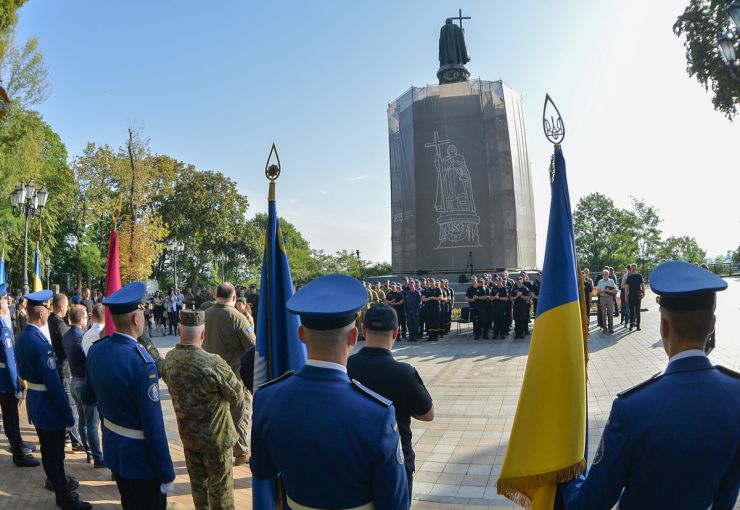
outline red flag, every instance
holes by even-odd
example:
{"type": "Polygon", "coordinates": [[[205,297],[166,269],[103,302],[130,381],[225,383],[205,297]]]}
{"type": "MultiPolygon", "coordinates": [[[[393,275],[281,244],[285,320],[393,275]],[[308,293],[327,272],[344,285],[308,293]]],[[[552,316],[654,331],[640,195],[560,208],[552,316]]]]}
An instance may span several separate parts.
{"type": "MultiPolygon", "coordinates": [[[[117,231],[113,228],[110,234],[107,267],[106,284],[105,295],[106,297],[115,292],[121,288],[121,281],[119,263],[119,257],[117,231]]],[[[109,309],[106,306],[105,315],[105,322],[104,335],[111,335],[115,329],[109,309]]]]}

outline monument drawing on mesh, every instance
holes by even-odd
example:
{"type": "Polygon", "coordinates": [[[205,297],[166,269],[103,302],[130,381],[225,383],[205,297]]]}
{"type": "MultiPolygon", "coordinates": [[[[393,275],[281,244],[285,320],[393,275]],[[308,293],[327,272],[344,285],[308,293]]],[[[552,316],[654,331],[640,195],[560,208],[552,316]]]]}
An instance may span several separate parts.
{"type": "Polygon", "coordinates": [[[458,153],[457,147],[448,139],[440,140],[438,131],[434,131],[434,141],[425,144],[425,148],[434,148],[435,152],[434,163],[437,178],[435,208],[439,230],[439,241],[436,249],[471,247],[481,247],[477,228],[481,220],[476,211],[470,172],[463,155],[458,153]],[[446,147],[444,157],[442,154],[444,145],[446,147]]]}

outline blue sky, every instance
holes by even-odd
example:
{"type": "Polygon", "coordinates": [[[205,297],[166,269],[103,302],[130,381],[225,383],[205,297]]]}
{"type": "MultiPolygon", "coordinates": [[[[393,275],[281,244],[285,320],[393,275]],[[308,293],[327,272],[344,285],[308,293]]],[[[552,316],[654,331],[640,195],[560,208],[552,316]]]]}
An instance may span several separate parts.
{"type": "Polygon", "coordinates": [[[632,195],[660,208],[665,234],[695,236],[711,257],[740,245],[740,209],[737,205],[739,127],[712,110],[710,99],[700,85],[686,75],[682,45],[670,28],[688,0],[637,1],[534,1],[274,2],[162,0],[96,1],[31,0],[20,10],[19,41],[36,34],[51,70],[52,96],[38,108],[66,143],[71,157],[79,155],[87,142],[121,146],[129,126],[138,126],[151,141],[151,149],[233,178],[250,200],[250,214],[266,210],[267,185],[262,171],[271,143],[275,140],[284,166],[277,190],[280,215],[297,225],[315,249],[360,249],[364,259],[390,260],[390,199],[386,105],[410,87],[436,83],[438,30],[460,8],[474,19],[465,22],[472,77],[494,80],[501,78],[523,95],[535,197],[539,262],[543,256],[549,201],[547,166],[551,148],[541,135],[541,104],[548,91],[565,117],[567,136],[564,146],[573,202],[593,191],[602,191],[626,208],[632,195]]]}

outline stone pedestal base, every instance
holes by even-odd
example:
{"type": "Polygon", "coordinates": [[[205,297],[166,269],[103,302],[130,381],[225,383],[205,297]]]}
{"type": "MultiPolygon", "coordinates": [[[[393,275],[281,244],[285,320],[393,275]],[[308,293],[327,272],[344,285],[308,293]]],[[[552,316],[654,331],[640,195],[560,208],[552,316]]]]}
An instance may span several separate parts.
{"type": "Polygon", "coordinates": [[[444,65],[439,68],[437,75],[440,85],[444,84],[462,82],[468,80],[470,74],[464,65],[456,64],[452,64],[450,65],[444,65]]]}

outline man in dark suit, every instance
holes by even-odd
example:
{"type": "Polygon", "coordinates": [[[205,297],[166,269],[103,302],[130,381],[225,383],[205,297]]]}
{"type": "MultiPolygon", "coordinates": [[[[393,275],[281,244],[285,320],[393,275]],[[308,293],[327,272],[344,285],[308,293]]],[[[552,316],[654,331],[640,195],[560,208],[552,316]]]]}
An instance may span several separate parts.
{"type": "Polygon", "coordinates": [[[665,372],[619,394],[615,400],[598,449],[587,477],[580,477],[559,487],[567,510],[609,510],[618,502],[619,509],[696,509],[731,510],[736,502],[740,485],[740,374],[711,363],[702,350],[715,323],[715,293],[727,287],[727,283],[709,271],[685,262],[669,261],[657,266],[650,275],[652,291],[659,295],[661,336],[669,361],[665,372]]]}

